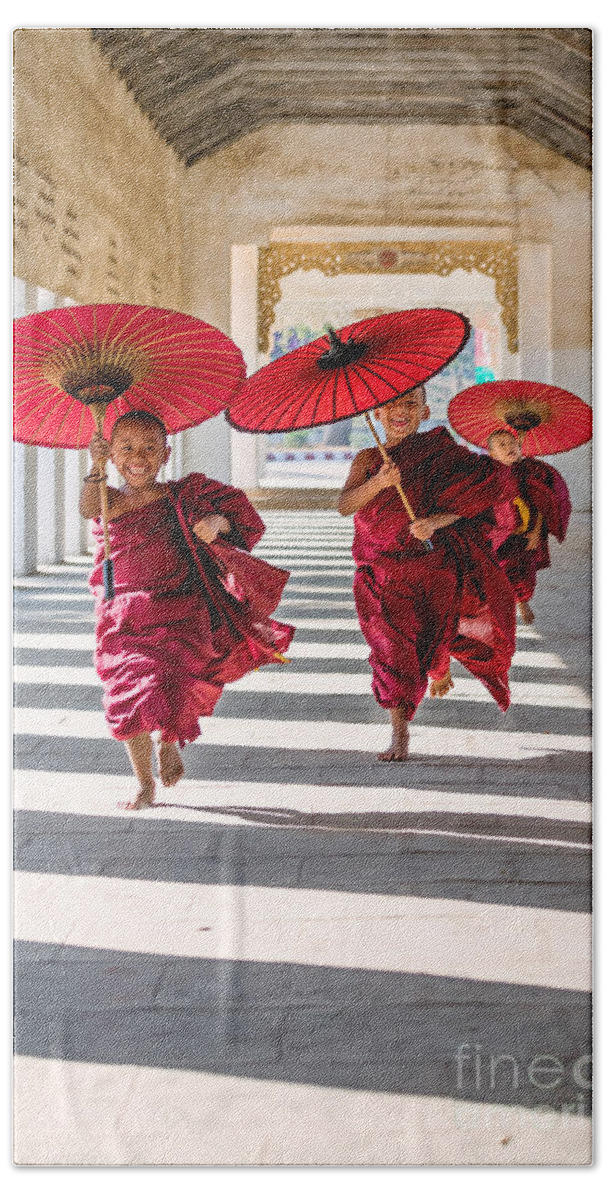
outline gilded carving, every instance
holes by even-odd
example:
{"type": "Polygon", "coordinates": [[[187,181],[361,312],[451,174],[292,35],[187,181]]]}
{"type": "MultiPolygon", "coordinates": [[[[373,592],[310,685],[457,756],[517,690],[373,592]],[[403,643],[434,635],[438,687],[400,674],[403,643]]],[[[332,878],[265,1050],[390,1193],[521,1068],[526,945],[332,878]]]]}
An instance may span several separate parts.
{"type": "Polygon", "coordinates": [[[509,242],[455,241],[421,241],[413,242],[274,243],[259,250],[258,287],[258,345],[261,352],[267,352],[276,306],[281,297],[281,279],[299,269],[321,271],[325,275],[378,273],[397,274],[435,274],[446,276],[458,269],[480,272],[493,278],[509,348],[512,353],[518,350],[518,316],[517,249],[509,242]]]}

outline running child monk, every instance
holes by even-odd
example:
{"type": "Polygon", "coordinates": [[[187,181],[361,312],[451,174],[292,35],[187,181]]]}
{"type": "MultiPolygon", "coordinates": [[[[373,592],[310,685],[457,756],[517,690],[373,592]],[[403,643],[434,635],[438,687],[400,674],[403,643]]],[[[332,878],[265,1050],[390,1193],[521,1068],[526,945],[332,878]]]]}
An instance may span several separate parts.
{"type": "Polygon", "coordinates": [[[502,428],[492,433],[488,439],[488,451],[491,457],[502,465],[509,478],[512,496],[494,507],[495,525],[490,535],[497,557],[515,592],[519,616],[523,624],[531,624],[535,619],[529,603],[535,591],[537,571],[550,566],[548,538],[552,533],[560,543],[565,539],[571,510],[571,504],[567,485],[557,470],[545,462],[522,454],[519,438],[512,430],[502,428]]]}
{"type": "Polygon", "coordinates": [[[402,761],[408,757],[409,726],[431,678],[436,684],[435,694],[443,694],[451,685],[449,670],[450,654],[459,659],[486,686],[504,712],[510,703],[508,674],[515,643],[514,595],[492,552],[487,536],[492,519],[492,506],[501,496],[499,473],[493,461],[457,445],[444,427],[419,434],[419,425],[430,416],[423,387],[419,387],[374,410],[386,433],[385,446],[391,461],[385,464],[379,449],[364,449],[356,456],[337,506],[343,515],[355,514],[353,551],[356,567],[354,594],[361,630],[371,648],[372,688],[378,704],[389,710],[392,726],[392,745],[378,757],[385,761],[402,761]],[[412,523],[395,488],[400,482],[417,516],[412,523]],[[432,539],[433,551],[426,552],[423,542],[432,539]]]}
{"type": "MultiPolygon", "coordinates": [[[[200,734],[199,717],[211,715],[225,684],[261,665],[281,658],[294,633],[294,627],[269,619],[288,575],[281,579],[269,604],[241,602],[234,576],[227,580],[232,595],[222,581],[221,556],[249,549],[261,538],[265,526],[243,492],[196,473],[170,484],[157,481],[157,475],[171,454],[162,422],[146,411],[134,411],[115,420],[109,443],[96,433],[89,446],[93,465],[81,491],[80,513],[92,520],[97,549],[90,585],[96,596],[96,668],[104,686],[104,707],[111,734],[125,745],[139,786],[127,809],[141,809],[153,804],[155,792],[152,734],[156,734],[155,755],[162,784],[173,787],[185,772],[179,749],[200,734]],[[104,601],[102,578],[103,544],[100,483],[109,456],[124,481],[120,489],[108,487],[109,525],[116,598],[104,601]]],[[[249,570],[260,571],[260,561],[246,556],[249,570]]],[[[267,573],[274,569],[261,563],[267,573]]]]}

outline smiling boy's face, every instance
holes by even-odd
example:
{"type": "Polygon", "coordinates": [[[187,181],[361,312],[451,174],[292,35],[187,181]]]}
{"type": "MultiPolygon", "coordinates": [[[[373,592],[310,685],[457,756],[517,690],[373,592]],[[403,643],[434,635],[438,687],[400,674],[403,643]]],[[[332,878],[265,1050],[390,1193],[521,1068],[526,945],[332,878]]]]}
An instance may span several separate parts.
{"type": "Polygon", "coordinates": [[[383,426],[388,444],[394,444],[417,432],[420,424],[430,416],[430,410],[427,404],[423,387],[419,387],[375,409],[374,414],[383,426]]]}
{"type": "Polygon", "coordinates": [[[121,421],[111,439],[111,459],[130,490],[143,490],[154,482],[163,464],[167,462],[170,454],[170,449],[160,427],[153,422],[128,420],[121,421]]]}

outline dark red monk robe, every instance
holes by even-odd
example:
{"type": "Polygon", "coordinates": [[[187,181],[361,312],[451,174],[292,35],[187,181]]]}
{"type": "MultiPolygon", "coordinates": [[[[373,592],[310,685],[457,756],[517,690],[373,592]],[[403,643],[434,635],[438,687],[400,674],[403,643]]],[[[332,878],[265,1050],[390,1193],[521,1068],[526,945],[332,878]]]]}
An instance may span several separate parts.
{"type": "Polygon", "coordinates": [[[565,539],[571,510],[571,502],[565,481],[556,469],[543,461],[527,457],[509,467],[500,465],[501,471],[508,481],[507,487],[513,498],[504,500],[495,507],[495,525],[490,534],[497,557],[513,588],[518,601],[530,601],[536,586],[537,571],[550,566],[548,538],[552,533],[560,543],[565,539]],[[540,533],[540,544],[536,550],[529,550],[526,535],[533,530],[539,513],[543,518],[540,533]]]}
{"type": "MultiPolygon", "coordinates": [[[[385,708],[402,708],[408,720],[412,718],[427,688],[428,678],[444,675],[451,653],[482,681],[504,711],[510,703],[508,673],[515,644],[514,596],[491,550],[487,536],[492,517],[492,505],[500,498],[502,486],[493,461],[457,445],[444,428],[410,436],[388,452],[400,469],[403,487],[417,516],[458,512],[464,519],[432,535],[434,551],[427,553],[421,542],[409,533],[410,520],[395,489],[385,489],[356,514],[353,553],[357,566],[354,585],[355,600],[362,631],[371,648],[372,688],[378,703],[385,708]]],[[[371,475],[382,463],[379,450],[371,475]]]]}
{"type": "MultiPolygon", "coordinates": [[[[151,503],[111,519],[109,526],[116,595],[112,601],[104,601],[102,580],[103,534],[100,519],[92,523],[97,547],[90,585],[96,596],[96,641],[95,664],[104,686],[104,708],[112,735],[121,741],[157,729],[166,741],[193,742],[200,733],[199,717],[211,715],[225,685],[286,651],[295,629],[256,612],[254,617],[246,604],[237,603],[221,583],[220,572],[212,554],[199,542],[204,578],[200,574],[183,536],[173,503],[164,495],[151,503]]],[[[220,512],[231,524],[230,534],[217,538],[218,550],[224,543],[249,551],[264,533],[264,524],[242,491],[193,473],[172,486],[190,527],[202,518],[220,512]]]]}

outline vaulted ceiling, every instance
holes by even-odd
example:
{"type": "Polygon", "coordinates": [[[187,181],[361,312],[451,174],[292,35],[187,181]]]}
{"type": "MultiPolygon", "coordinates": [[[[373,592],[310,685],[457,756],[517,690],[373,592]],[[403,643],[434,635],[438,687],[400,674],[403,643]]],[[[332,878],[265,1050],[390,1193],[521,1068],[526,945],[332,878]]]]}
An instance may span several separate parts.
{"type": "Polygon", "coordinates": [[[586,29],[223,29],[93,28],[92,37],[161,136],[187,166],[266,124],[279,121],[383,123],[502,124],[517,130],[582,166],[591,166],[591,31],[586,29]]]}

